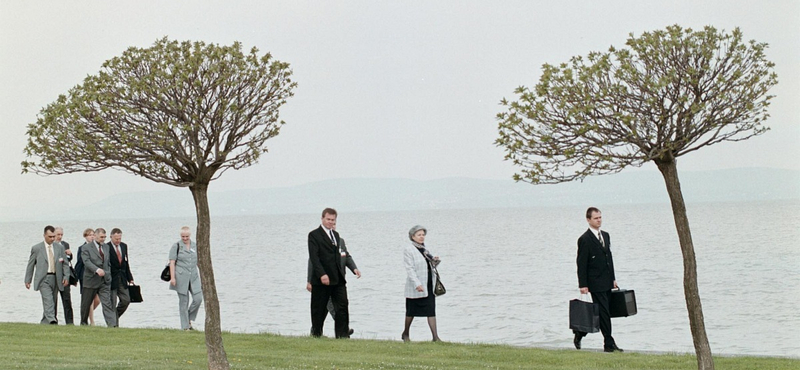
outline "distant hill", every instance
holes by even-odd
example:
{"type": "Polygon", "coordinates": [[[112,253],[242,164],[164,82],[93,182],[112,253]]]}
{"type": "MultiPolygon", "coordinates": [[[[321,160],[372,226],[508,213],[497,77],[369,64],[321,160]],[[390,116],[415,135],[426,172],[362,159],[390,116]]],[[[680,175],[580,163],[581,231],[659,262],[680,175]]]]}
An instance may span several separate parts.
{"type": "MultiPolygon", "coordinates": [[[[535,186],[510,180],[488,180],[464,178],[450,178],[424,181],[404,179],[343,179],[329,180],[288,187],[241,190],[218,192],[209,191],[209,200],[213,216],[230,215],[316,213],[328,205],[349,212],[437,209],[504,208],[569,205],[606,204],[668,203],[664,182],[659,173],[648,171],[631,171],[613,175],[591,177],[582,182],[535,186]]],[[[748,168],[697,172],[680,172],[683,193],[687,203],[701,202],[750,201],[790,199],[800,199],[800,171],[759,168],[748,168]]],[[[46,218],[72,220],[107,218],[136,218],[194,216],[194,206],[189,191],[185,189],[175,189],[166,191],[118,194],[89,206],[48,214],[46,218]],[[108,204],[114,204],[113,210],[108,204]]],[[[9,212],[3,212],[0,221],[17,221],[8,219],[9,212]]],[[[29,215],[26,219],[41,219],[40,215],[29,215]]]]}

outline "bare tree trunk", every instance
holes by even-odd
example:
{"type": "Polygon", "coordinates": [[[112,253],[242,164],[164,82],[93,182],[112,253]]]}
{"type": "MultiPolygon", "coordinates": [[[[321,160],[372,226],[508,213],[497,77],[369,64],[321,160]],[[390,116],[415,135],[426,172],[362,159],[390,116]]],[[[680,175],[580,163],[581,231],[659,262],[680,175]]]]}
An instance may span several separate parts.
{"type": "Polygon", "coordinates": [[[201,280],[205,312],[205,336],[208,359],[208,370],[228,370],[230,367],[223,344],[220,321],[220,310],[213,269],[210,248],[210,214],[207,196],[208,184],[202,184],[190,187],[195,202],[197,218],[197,224],[196,241],[198,249],[198,264],[201,280]]]}
{"type": "Polygon", "coordinates": [[[673,214],[683,258],[684,272],[684,289],[686,304],[690,322],[690,326],[697,358],[698,370],[714,370],[714,363],[704,324],[704,319],[697,281],[697,270],[695,254],[685,205],[679,181],[676,162],[673,157],[666,160],[655,162],[665,181],[668,194],[671,201],[673,214]]]}

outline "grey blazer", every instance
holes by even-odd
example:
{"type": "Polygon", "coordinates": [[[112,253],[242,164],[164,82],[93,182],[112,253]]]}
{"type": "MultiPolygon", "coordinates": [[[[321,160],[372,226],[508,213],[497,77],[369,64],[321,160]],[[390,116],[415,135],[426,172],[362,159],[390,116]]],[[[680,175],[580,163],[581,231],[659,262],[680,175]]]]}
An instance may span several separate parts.
{"type": "MultiPolygon", "coordinates": [[[[341,269],[344,270],[347,268],[354,274],[357,267],[352,257],[346,247],[345,239],[339,238],[339,246],[341,250],[346,256],[342,257],[341,262],[341,269]]],[[[312,277],[313,273],[313,266],[310,260],[308,262],[308,269],[307,282],[311,282],[312,277]]]]}
{"type": "MultiPolygon", "coordinates": [[[[48,262],[48,255],[44,241],[32,246],[29,260],[26,268],[25,283],[28,284],[32,283],[34,290],[39,290],[40,285],[45,279],[47,275],[49,263],[48,262]],[[34,274],[34,266],[35,268],[35,277],[34,274]]],[[[64,290],[63,282],[66,278],[67,281],[70,274],[70,264],[64,251],[64,247],[58,242],[53,242],[53,250],[55,261],[55,269],[57,285],[59,290],[64,290]]]]}
{"type": "Polygon", "coordinates": [[[104,258],[101,257],[98,251],[97,242],[90,243],[85,243],[80,247],[81,253],[81,258],[84,265],[83,280],[83,287],[93,289],[99,288],[104,284],[110,285],[112,277],[110,270],[110,251],[106,244],[100,245],[103,250],[104,258]],[[102,277],[96,274],[97,269],[102,269],[106,274],[102,277]]]}
{"type": "Polygon", "coordinates": [[[176,291],[180,294],[188,294],[188,289],[191,283],[193,293],[202,292],[201,282],[197,265],[197,248],[196,244],[193,240],[190,245],[190,250],[187,251],[182,241],[179,241],[171,246],[169,253],[169,260],[175,260],[175,274],[176,286],[169,285],[169,288],[176,291]],[[181,248],[179,253],[177,248],[181,248]]]}

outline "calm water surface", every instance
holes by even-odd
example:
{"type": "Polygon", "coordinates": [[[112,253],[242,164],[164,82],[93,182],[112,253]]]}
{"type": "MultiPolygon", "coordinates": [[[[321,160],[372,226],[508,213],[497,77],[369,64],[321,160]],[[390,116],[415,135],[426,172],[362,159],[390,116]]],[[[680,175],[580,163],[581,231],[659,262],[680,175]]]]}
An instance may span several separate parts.
{"type": "MultiPolygon", "coordinates": [[[[436,300],[440,336],[447,341],[572,348],[568,319],[568,301],[578,296],[575,262],[577,238],[586,230],[583,207],[549,208],[360,213],[339,212],[338,227],[364,276],[360,280],[348,274],[351,320],[357,338],[400,340],[404,314],[402,251],[409,227],[420,223],[429,229],[427,244],[443,261],[440,272],[449,292],[436,300]]],[[[800,320],[796,300],[800,285],[800,201],[744,203],[707,203],[688,206],[697,256],[700,292],[712,351],[721,354],[770,355],[800,357],[800,320]]],[[[221,305],[223,330],[253,333],[264,332],[306,336],[310,327],[309,294],[305,289],[308,232],[319,225],[319,215],[212,217],[212,255],[221,305]]],[[[605,230],[611,233],[619,286],[636,290],[639,314],[613,320],[615,340],[625,350],[693,352],[682,286],[682,257],[668,204],[602,206],[605,230]]],[[[122,228],[136,282],[142,286],[145,302],[132,305],[119,322],[122,327],[179,327],[176,294],[157,278],[167,259],[169,245],[179,239],[179,228],[185,224],[194,227],[194,218],[149,219],[131,220],[93,220],[64,222],[65,238],[77,250],[84,227],[122,228]]],[[[24,289],[24,271],[31,245],[40,242],[44,223],[0,223],[0,243],[4,257],[0,262],[0,321],[38,323],[42,304],[38,293],[24,289]]],[[[431,339],[424,319],[415,321],[411,331],[412,342],[431,339]]],[[[584,348],[601,348],[602,336],[598,334],[585,338],[584,348]]],[[[73,287],[74,308],[78,322],[79,294],[73,287]]],[[[333,322],[328,318],[324,334],[332,336],[333,322]]],[[[202,327],[204,310],[197,320],[202,327]]]]}

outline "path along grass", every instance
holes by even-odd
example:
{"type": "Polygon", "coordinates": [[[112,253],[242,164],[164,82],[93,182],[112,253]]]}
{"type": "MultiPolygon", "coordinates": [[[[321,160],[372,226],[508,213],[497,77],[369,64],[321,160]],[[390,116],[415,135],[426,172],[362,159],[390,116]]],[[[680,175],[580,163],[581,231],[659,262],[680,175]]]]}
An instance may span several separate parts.
{"type": "MultiPolygon", "coordinates": [[[[228,358],[233,369],[524,369],[556,369],[560,370],[611,369],[697,369],[694,356],[687,355],[620,353],[609,353],[569,350],[552,350],[493,345],[418,342],[404,343],[399,341],[314,339],[309,337],[291,337],[268,334],[240,334],[226,333],[224,339],[228,358]]],[[[92,327],[53,326],[13,323],[0,323],[0,369],[201,369],[206,367],[206,352],[203,332],[160,329],[137,329],[92,327]]],[[[800,369],[800,359],[764,357],[719,357],[715,359],[718,369],[772,369],[779,370],[800,369]]]]}

